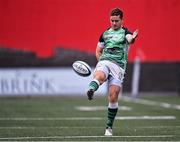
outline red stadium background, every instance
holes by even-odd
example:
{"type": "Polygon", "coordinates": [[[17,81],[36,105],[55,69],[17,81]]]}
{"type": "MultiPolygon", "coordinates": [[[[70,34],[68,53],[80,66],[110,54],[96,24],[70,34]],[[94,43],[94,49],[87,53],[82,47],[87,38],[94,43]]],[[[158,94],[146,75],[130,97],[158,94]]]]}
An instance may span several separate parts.
{"type": "Polygon", "coordinates": [[[35,52],[40,57],[48,57],[53,55],[53,48],[60,46],[71,49],[75,49],[92,53],[95,52],[96,45],[100,34],[109,26],[109,13],[112,8],[119,7],[124,11],[124,25],[130,29],[128,30],[134,31],[137,27],[139,30],[139,36],[137,42],[132,47],[129,54],[129,60],[132,61],[137,53],[142,57],[143,61],[148,62],[157,62],[165,61],[169,62],[174,61],[180,61],[180,18],[179,14],[180,10],[180,0],[103,0],[27,0],[0,0],[0,45],[6,47],[26,50],[35,52]]]}

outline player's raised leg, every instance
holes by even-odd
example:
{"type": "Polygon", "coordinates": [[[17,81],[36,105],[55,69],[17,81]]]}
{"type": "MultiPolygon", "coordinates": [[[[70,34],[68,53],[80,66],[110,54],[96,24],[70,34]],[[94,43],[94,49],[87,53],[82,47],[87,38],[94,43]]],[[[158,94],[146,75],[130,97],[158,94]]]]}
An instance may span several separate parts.
{"type": "Polygon", "coordinates": [[[89,90],[87,92],[88,99],[91,100],[93,99],[94,92],[97,90],[98,90],[99,86],[103,83],[104,83],[106,76],[104,72],[102,71],[95,71],[94,75],[94,79],[89,83],[89,90]]]}
{"type": "Polygon", "coordinates": [[[100,83],[97,79],[93,79],[90,83],[89,86],[89,90],[87,92],[88,99],[91,100],[93,99],[94,92],[99,88],[100,84],[100,83]]]}

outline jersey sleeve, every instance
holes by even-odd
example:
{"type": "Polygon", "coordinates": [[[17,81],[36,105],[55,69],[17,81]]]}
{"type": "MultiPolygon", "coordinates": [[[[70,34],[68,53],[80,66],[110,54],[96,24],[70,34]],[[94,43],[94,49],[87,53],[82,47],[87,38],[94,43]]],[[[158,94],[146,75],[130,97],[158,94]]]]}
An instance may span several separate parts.
{"type": "Polygon", "coordinates": [[[134,40],[132,35],[134,34],[131,32],[126,28],[125,29],[124,27],[126,40],[128,43],[129,44],[135,43],[134,42],[135,38],[134,40]]]}
{"type": "Polygon", "coordinates": [[[100,38],[99,36],[98,46],[102,48],[104,48],[104,41],[103,34],[101,34],[100,38]]]}
{"type": "Polygon", "coordinates": [[[125,31],[125,35],[130,34],[132,35],[132,32],[131,32],[126,28],[123,27],[123,28],[125,31]]]}

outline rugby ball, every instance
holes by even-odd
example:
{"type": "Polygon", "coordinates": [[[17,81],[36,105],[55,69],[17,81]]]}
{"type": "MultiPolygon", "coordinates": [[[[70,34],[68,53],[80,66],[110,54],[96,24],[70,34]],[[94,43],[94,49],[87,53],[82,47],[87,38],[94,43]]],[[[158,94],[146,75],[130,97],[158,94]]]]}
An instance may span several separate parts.
{"type": "Polygon", "coordinates": [[[79,75],[85,77],[89,76],[91,73],[91,68],[86,62],[82,61],[75,61],[72,65],[74,71],[79,75]]]}

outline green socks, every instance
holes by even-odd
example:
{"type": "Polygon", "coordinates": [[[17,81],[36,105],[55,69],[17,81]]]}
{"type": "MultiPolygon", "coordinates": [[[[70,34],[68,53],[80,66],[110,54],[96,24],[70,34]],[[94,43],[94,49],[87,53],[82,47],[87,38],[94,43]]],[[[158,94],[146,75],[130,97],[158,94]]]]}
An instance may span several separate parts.
{"type": "Polygon", "coordinates": [[[113,127],[113,123],[115,119],[116,113],[117,115],[118,107],[118,102],[114,103],[110,103],[109,101],[108,112],[107,120],[106,127],[107,128],[112,128],[113,127]]]}
{"type": "Polygon", "coordinates": [[[100,84],[98,80],[95,79],[91,81],[89,85],[89,89],[91,89],[95,91],[98,89],[100,84]]]}
{"type": "Polygon", "coordinates": [[[106,128],[112,128],[114,120],[118,110],[118,108],[114,109],[108,108],[108,119],[106,124],[106,128]]]}

